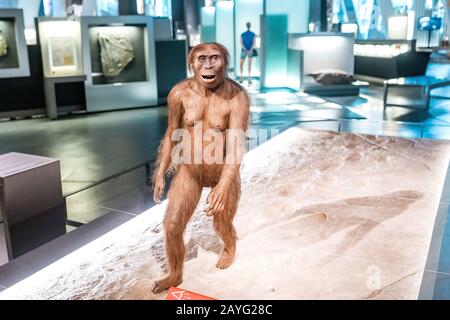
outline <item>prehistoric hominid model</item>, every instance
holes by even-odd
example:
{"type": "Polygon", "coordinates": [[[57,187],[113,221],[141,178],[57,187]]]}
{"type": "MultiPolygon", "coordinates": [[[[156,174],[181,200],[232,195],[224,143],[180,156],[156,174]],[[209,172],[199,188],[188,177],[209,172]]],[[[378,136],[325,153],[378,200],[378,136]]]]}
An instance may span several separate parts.
{"type": "Polygon", "coordinates": [[[181,283],[185,250],[183,235],[187,224],[198,204],[203,187],[211,187],[205,210],[206,214],[214,217],[214,228],[224,243],[224,248],[216,266],[223,269],[228,267],[234,262],[236,247],[236,233],[232,223],[240,196],[240,163],[245,150],[245,132],[248,126],[249,108],[249,97],[242,87],[227,76],[229,56],[225,47],[216,43],[203,43],[193,48],[188,57],[189,67],[194,76],[174,86],[168,97],[168,105],[169,111],[168,128],[162,141],[153,178],[153,196],[156,203],[160,203],[164,190],[165,176],[167,172],[176,171],[168,193],[168,205],[164,222],[166,255],[168,267],[168,273],[165,278],[155,282],[152,291],[157,293],[181,283]],[[174,156],[176,143],[175,132],[182,130],[187,133],[192,147],[183,149],[182,161],[175,161],[174,156]],[[205,158],[208,153],[215,161],[205,158]],[[200,138],[200,148],[198,143],[200,138]]]}

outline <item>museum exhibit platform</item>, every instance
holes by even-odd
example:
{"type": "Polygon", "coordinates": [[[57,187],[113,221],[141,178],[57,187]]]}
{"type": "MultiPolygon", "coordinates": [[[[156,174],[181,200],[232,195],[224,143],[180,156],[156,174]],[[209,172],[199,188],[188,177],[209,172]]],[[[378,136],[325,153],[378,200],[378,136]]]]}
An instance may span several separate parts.
{"type": "MultiPolygon", "coordinates": [[[[443,193],[450,155],[450,142],[309,130],[294,127],[287,130],[247,153],[242,168],[242,194],[235,222],[239,240],[236,261],[229,269],[221,270],[214,268],[222,245],[212,228],[212,222],[203,211],[208,190],[204,190],[200,203],[185,233],[187,254],[182,288],[217,299],[405,299],[430,298],[424,282],[436,265],[442,239],[449,194],[443,193]]],[[[164,274],[164,248],[161,222],[167,205],[166,201],[114,228],[1,292],[0,299],[165,299],[166,292],[156,295],[151,292],[152,282],[164,274]]],[[[0,270],[0,279],[5,279],[5,272],[13,266],[4,265],[0,270]]]]}

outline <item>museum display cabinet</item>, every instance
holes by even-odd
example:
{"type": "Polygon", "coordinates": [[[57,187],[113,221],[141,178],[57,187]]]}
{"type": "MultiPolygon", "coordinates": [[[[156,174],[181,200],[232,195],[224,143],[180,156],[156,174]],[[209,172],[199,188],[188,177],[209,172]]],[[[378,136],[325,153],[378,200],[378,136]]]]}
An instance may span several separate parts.
{"type": "Polygon", "coordinates": [[[0,78],[7,78],[26,77],[30,75],[29,63],[27,50],[24,31],[23,9],[0,9],[0,78]]]}
{"type": "Polygon", "coordinates": [[[322,96],[358,95],[361,88],[370,85],[366,82],[362,81],[354,81],[353,77],[354,73],[354,61],[353,57],[354,43],[354,35],[347,33],[321,32],[319,33],[308,33],[290,34],[289,39],[288,74],[291,88],[295,90],[301,90],[307,93],[322,96]],[[325,83],[317,80],[315,76],[321,74],[333,80],[325,83]]]}
{"type": "Polygon", "coordinates": [[[81,17],[81,24],[82,46],[83,50],[82,57],[86,74],[85,88],[86,94],[86,107],[88,112],[151,106],[157,104],[157,82],[153,18],[146,16],[118,16],[114,17],[81,17]]]}
{"type": "Polygon", "coordinates": [[[354,48],[355,56],[355,74],[360,78],[372,81],[389,79],[402,77],[424,75],[429,59],[430,52],[420,52],[416,50],[416,40],[357,40],[354,48]]]}
{"type": "Polygon", "coordinates": [[[71,21],[64,18],[51,18],[41,17],[37,19],[37,26],[39,41],[41,48],[44,76],[48,78],[51,77],[76,76],[83,75],[84,73],[81,49],[81,31],[79,21],[71,21]]]}
{"type": "Polygon", "coordinates": [[[84,87],[85,76],[81,50],[81,31],[79,22],[68,20],[64,18],[53,18],[41,17],[36,20],[42,60],[44,86],[47,116],[51,119],[56,119],[58,114],[76,111],[86,110],[84,87]],[[75,91],[77,94],[70,94],[75,91]]]}

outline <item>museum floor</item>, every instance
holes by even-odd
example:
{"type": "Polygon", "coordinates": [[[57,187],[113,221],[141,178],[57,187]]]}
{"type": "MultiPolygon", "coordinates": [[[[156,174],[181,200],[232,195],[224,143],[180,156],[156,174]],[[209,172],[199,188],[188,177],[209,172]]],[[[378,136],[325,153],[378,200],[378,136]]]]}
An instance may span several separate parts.
{"type": "MultiPolygon", "coordinates": [[[[432,99],[430,111],[389,106],[384,113],[381,101],[383,91],[378,87],[371,87],[356,97],[341,97],[323,98],[287,92],[257,93],[255,88],[249,88],[252,95],[252,127],[284,130],[290,139],[309,131],[285,131],[292,127],[357,134],[348,137],[364,137],[359,134],[385,135],[406,138],[397,140],[381,138],[375,146],[367,141],[361,144],[361,154],[370,155],[362,171],[368,178],[348,183],[352,188],[338,196],[309,202],[301,207],[290,209],[298,214],[283,218],[291,219],[301,232],[315,229],[315,219],[328,219],[318,207],[328,205],[332,208],[330,215],[345,211],[349,201],[370,209],[375,225],[359,219],[360,210],[350,210],[348,220],[356,223],[344,225],[331,219],[330,227],[319,230],[320,234],[333,235],[325,256],[316,257],[299,269],[294,278],[303,283],[308,282],[311,295],[304,295],[299,287],[293,291],[275,288],[271,280],[257,286],[263,292],[267,289],[267,295],[255,295],[262,298],[280,297],[287,298],[419,298],[450,299],[450,221],[446,219],[450,197],[450,182],[443,183],[447,170],[447,149],[450,136],[450,99],[432,99]],[[388,277],[377,292],[360,290],[362,283],[352,283],[352,292],[357,292],[356,296],[349,296],[336,280],[348,273],[351,262],[360,261],[359,274],[363,275],[372,264],[362,263],[377,260],[382,255],[381,270],[388,270],[388,277]],[[301,275],[317,269],[319,265],[324,266],[316,271],[335,274],[323,283],[309,282],[301,275]],[[372,167],[374,159],[370,158],[378,152],[388,153],[379,155],[389,170],[380,165],[372,167]],[[400,167],[415,173],[410,177],[402,172],[400,167]],[[383,202],[390,216],[379,215],[383,210],[383,202]],[[390,187],[381,185],[385,182],[381,177],[393,183],[390,187]],[[367,205],[381,198],[380,206],[367,205]],[[400,244],[391,248],[388,239],[400,244]],[[379,183],[378,188],[368,188],[371,183],[379,183]],[[364,257],[361,252],[371,252],[372,257],[364,257]],[[432,138],[436,140],[416,140],[416,138],[432,138]],[[418,229],[421,233],[411,241],[418,229]],[[403,189],[397,185],[404,180],[403,189]],[[365,189],[373,191],[369,197],[365,189]],[[414,218],[404,216],[409,212],[414,218]],[[295,291],[297,296],[288,295],[295,291]]],[[[0,122],[0,153],[15,151],[53,157],[61,160],[63,187],[67,202],[69,220],[73,221],[68,228],[69,234],[16,260],[13,264],[0,268],[0,290],[9,287],[45,266],[127,221],[136,223],[130,220],[153,206],[143,166],[93,188],[78,192],[88,185],[153,159],[160,139],[165,129],[167,115],[164,107],[152,108],[65,117],[57,121],[38,119],[0,122]]],[[[299,251],[287,249],[279,254],[279,259],[299,268],[302,260],[319,247],[326,245],[315,239],[304,238],[299,251]]],[[[137,289],[110,297],[100,290],[97,298],[149,297],[138,293],[148,285],[144,280],[132,279],[137,289]]],[[[212,254],[198,242],[205,252],[197,248],[196,258],[188,263],[188,270],[200,272],[197,266],[211,262],[212,254]]],[[[256,250],[251,245],[264,231],[253,230],[248,232],[250,238],[241,240],[243,251],[256,250]]],[[[238,295],[239,291],[222,292],[210,287],[210,294],[220,298],[245,297],[238,295]]],[[[310,133],[312,141],[345,136],[328,133],[310,133]]],[[[244,262],[227,272],[231,274],[250,271],[244,262]]],[[[194,275],[185,281],[190,289],[201,290],[194,275]]],[[[330,187],[336,183],[337,176],[327,174],[314,179],[326,178],[330,187]]],[[[325,152],[322,157],[342,158],[337,149],[335,154],[325,152]]],[[[209,281],[224,280],[221,275],[213,272],[209,281]]],[[[344,180],[352,171],[336,170],[344,180]]],[[[261,230],[274,221],[261,221],[261,230]]],[[[393,99],[409,103],[403,96],[397,95],[393,99]]],[[[154,275],[159,270],[156,263],[154,269],[147,271],[154,275]]],[[[407,92],[408,99],[415,98],[415,92],[407,92]]],[[[345,161],[352,161],[352,154],[346,154],[345,161]]],[[[330,169],[333,173],[334,164],[329,163],[330,169]]],[[[264,265],[269,270],[276,266],[264,265]]],[[[54,297],[65,297],[53,292],[54,297]]],[[[322,189],[325,194],[332,190],[322,189]]],[[[135,267],[145,268],[145,264],[135,267]]]]}

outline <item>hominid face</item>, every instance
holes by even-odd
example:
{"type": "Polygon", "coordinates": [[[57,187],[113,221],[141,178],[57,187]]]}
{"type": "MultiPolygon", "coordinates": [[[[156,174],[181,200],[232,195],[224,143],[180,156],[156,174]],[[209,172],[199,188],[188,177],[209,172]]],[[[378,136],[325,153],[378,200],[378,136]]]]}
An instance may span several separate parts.
{"type": "Polygon", "coordinates": [[[220,51],[212,47],[208,47],[204,49],[199,51],[195,54],[194,65],[193,63],[195,78],[203,87],[207,89],[211,89],[216,87],[221,84],[224,80],[225,75],[224,68],[224,61],[222,55],[220,51]]]}

